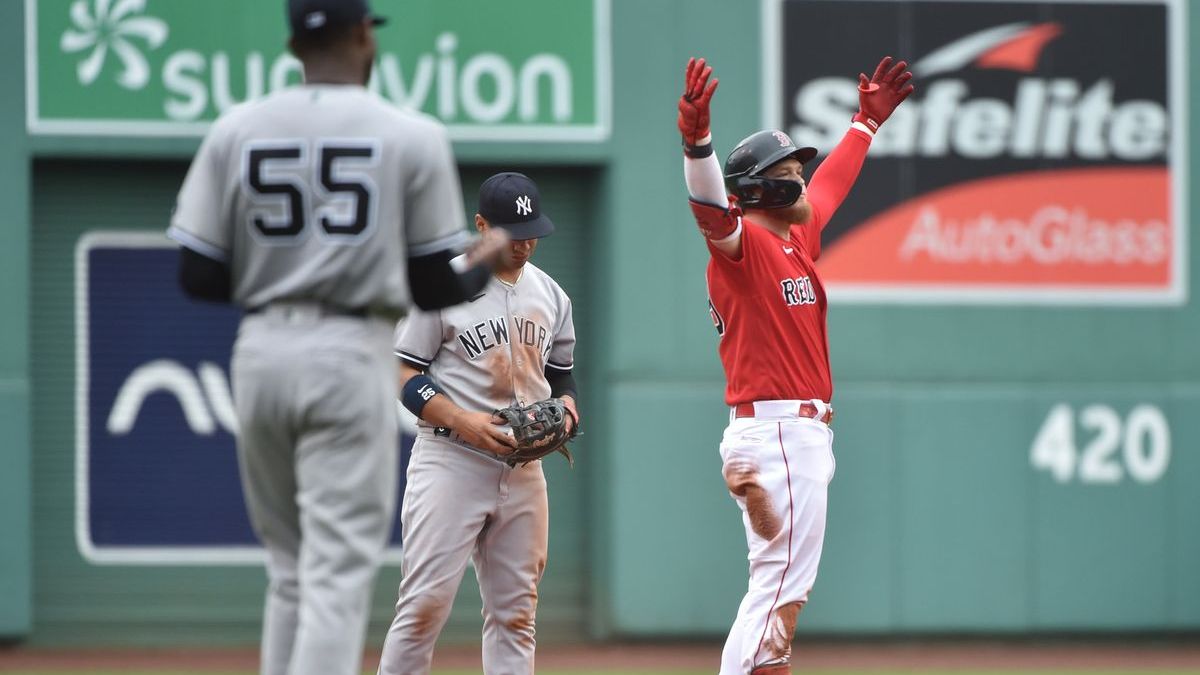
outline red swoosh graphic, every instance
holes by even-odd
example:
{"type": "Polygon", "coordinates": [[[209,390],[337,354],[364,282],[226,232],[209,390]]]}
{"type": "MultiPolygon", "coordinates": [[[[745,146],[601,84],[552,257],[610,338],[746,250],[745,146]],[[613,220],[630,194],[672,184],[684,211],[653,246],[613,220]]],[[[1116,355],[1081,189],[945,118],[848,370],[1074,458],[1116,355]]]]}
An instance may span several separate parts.
{"type": "Polygon", "coordinates": [[[1031,72],[1036,68],[1042,52],[1047,44],[1063,32],[1059,23],[1049,22],[1032,27],[1019,35],[981,54],[974,64],[980,68],[1003,69],[1025,72],[1031,72]]]}

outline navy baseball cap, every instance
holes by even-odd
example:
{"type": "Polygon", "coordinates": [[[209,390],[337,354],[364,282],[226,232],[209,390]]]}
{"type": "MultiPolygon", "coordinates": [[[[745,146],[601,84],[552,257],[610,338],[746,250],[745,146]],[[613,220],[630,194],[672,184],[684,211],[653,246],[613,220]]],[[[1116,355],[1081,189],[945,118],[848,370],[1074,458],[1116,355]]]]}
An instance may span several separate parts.
{"type": "Polygon", "coordinates": [[[371,12],[367,0],[288,0],[289,25],[293,36],[297,36],[316,32],[327,27],[354,24],[369,19],[376,26],[384,24],[387,20],[371,12]]]}
{"type": "Polygon", "coordinates": [[[512,239],[519,240],[542,238],[549,235],[555,230],[552,221],[541,212],[539,191],[534,181],[519,172],[504,172],[489,177],[480,187],[478,213],[492,225],[500,227],[508,231],[512,239]]]}

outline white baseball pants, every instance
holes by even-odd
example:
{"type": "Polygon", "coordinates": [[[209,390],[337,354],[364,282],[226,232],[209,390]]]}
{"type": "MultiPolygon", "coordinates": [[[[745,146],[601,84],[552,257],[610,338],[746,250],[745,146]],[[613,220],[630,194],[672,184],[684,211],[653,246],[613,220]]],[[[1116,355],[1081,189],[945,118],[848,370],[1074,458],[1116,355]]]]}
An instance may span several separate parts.
{"type": "Polygon", "coordinates": [[[749,584],[722,652],[721,675],[744,675],[758,665],[789,660],[796,617],[815,581],[823,544],[827,502],[827,490],[835,470],[831,428],[819,421],[794,415],[795,402],[780,402],[773,417],[771,407],[760,404],[757,417],[733,418],[724,433],[720,449],[726,481],[742,513],[749,555],[749,584]]]}

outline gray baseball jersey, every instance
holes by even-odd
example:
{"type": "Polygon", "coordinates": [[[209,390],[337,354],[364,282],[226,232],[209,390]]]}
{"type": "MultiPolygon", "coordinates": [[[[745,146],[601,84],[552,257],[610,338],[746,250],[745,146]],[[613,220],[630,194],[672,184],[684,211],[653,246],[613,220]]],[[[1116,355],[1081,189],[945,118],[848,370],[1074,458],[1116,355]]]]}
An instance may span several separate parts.
{"type": "Polygon", "coordinates": [[[411,304],[406,259],[464,244],[467,234],[455,164],[444,127],[430,118],[398,110],[360,86],[312,85],[288,89],[234,108],[216,121],[198,151],[180,191],[169,234],[187,248],[230,265],[234,302],[251,309],[241,322],[231,364],[238,432],[239,467],[250,522],[267,552],[268,588],[264,613],[262,672],[271,675],[348,675],[359,673],[372,587],[388,539],[395,509],[397,464],[393,319],[411,304]]]}
{"type": "Polygon", "coordinates": [[[451,400],[467,410],[490,411],[517,403],[523,405],[550,397],[550,387],[545,378],[545,367],[569,371],[572,367],[575,338],[570,298],[551,277],[531,263],[526,263],[521,277],[511,286],[495,277],[490,280],[483,293],[471,301],[452,308],[432,312],[414,311],[398,326],[395,343],[395,354],[415,367],[427,371],[451,400]]]}
{"type": "MultiPolygon", "coordinates": [[[[440,434],[421,421],[410,461],[401,515],[404,535],[403,572],[396,615],[385,639],[378,674],[429,673],[435,642],[447,618],[469,558],[473,562],[483,604],[483,671],[487,673],[534,673],[536,593],[548,557],[548,493],[541,460],[513,468],[482,451],[467,450],[453,434],[440,434]]],[[[575,340],[571,303],[560,285],[528,261],[516,283],[509,285],[493,277],[480,295],[470,302],[446,310],[411,313],[396,330],[395,353],[410,365],[427,370],[450,399],[467,410],[488,412],[514,403],[527,404],[550,396],[544,368],[572,369],[575,340]]]]}
{"type": "Polygon", "coordinates": [[[365,307],[398,313],[410,304],[405,259],[461,245],[467,237],[458,176],[446,132],[440,123],[419,113],[403,111],[359,86],[312,85],[290,88],[234,108],[216,122],[200,148],[180,191],[169,235],[190,249],[231,265],[234,302],[255,308],[279,300],[311,300],[344,307],[365,307]]]}

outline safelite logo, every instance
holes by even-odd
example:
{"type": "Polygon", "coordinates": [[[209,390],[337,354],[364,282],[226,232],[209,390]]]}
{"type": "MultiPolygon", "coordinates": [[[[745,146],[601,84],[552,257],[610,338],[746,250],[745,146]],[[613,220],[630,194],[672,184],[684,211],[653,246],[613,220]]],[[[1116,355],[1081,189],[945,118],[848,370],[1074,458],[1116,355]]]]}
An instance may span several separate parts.
{"type": "MultiPolygon", "coordinates": [[[[1167,26],[1176,2],[987,4],[1000,19],[980,26],[977,19],[980,2],[915,2],[916,10],[936,13],[940,30],[929,31],[925,49],[915,38],[911,66],[918,91],[889,118],[872,143],[868,168],[828,231],[820,265],[832,297],[844,300],[915,302],[980,302],[1078,304],[1175,304],[1185,300],[1180,174],[1183,168],[1179,98],[1170,91],[1180,83],[1181,46],[1167,26]],[[1096,47],[1127,33],[1130,24],[1153,36],[1124,46],[1121,59],[1096,47]]],[[[820,75],[832,66],[804,66],[817,74],[784,79],[794,83],[789,131],[799,145],[814,145],[826,153],[837,144],[858,101],[852,77],[820,75]]],[[[853,12],[855,4],[887,7],[893,3],[836,3],[839,11],[853,12]]],[[[823,53],[822,45],[808,45],[812,53],[823,53]]]]}

